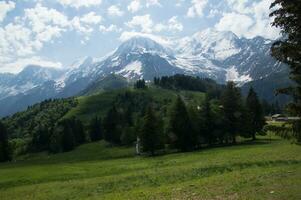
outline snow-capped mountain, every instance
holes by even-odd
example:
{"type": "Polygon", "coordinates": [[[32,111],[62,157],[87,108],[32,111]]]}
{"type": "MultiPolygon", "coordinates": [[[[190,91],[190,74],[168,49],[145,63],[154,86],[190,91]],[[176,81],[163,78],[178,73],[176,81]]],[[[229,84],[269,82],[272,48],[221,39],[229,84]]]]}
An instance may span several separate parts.
{"type": "MultiPolygon", "coordinates": [[[[192,36],[176,40],[171,45],[162,44],[149,38],[136,36],[123,43],[114,51],[107,56],[101,59],[86,57],[76,61],[64,71],[36,66],[28,66],[20,73],[16,75],[10,74],[0,74],[0,105],[6,105],[8,101],[12,107],[16,107],[13,102],[18,102],[18,110],[22,110],[27,106],[47,98],[53,98],[74,96],[85,90],[91,85],[99,80],[106,80],[103,78],[113,74],[124,77],[128,80],[135,80],[143,78],[147,80],[153,80],[154,77],[174,75],[175,74],[184,74],[211,78],[220,83],[224,83],[227,81],[236,81],[239,85],[243,85],[248,82],[267,78],[276,73],[282,73],[288,70],[286,66],[278,62],[270,56],[270,47],[273,41],[267,40],[261,37],[257,37],[252,39],[240,38],[231,32],[220,32],[213,29],[207,29],[192,36]],[[21,102],[26,102],[20,107],[21,102]]],[[[6,115],[14,112],[17,110],[6,109],[5,113],[0,110],[0,115],[6,115]]]]}
{"type": "Polygon", "coordinates": [[[58,79],[61,75],[63,71],[58,69],[43,67],[35,65],[30,65],[25,68],[19,73],[15,75],[16,74],[11,74],[7,73],[3,74],[0,74],[0,100],[5,98],[11,96],[17,95],[21,93],[25,93],[30,90],[36,87],[38,87],[49,81],[58,79]]]}
{"type": "Polygon", "coordinates": [[[234,33],[226,31],[224,32],[220,32],[214,29],[207,29],[203,31],[196,33],[191,37],[186,37],[178,41],[178,45],[176,49],[179,53],[187,56],[191,56],[202,57],[212,60],[222,61],[229,57],[239,53],[242,49],[242,42],[234,33]]]}

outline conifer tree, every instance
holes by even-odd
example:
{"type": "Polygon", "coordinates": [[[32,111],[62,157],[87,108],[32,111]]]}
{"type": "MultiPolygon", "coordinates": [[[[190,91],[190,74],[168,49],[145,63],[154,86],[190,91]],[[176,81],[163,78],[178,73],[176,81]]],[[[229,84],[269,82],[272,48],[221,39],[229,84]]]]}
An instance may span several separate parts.
{"type": "Polygon", "coordinates": [[[82,122],[78,119],[74,119],[72,120],[72,124],[71,128],[74,135],[75,136],[77,145],[82,144],[84,144],[86,141],[86,136],[82,122]]]}
{"type": "Polygon", "coordinates": [[[214,122],[211,109],[210,100],[207,95],[204,102],[203,110],[202,108],[203,127],[202,133],[207,143],[210,145],[213,143],[215,138],[214,139],[213,131],[214,127],[214,122]]]}
{"type": "Polygon", "coordinates": [[[121,142],[121,136],[122,132],[120,122],[121,121],[120,119],[121,117],[117,110],[116,106],[113,106],[107,113],[103,121],[104,132],[105,140],[112,143],[116,144],[120,144],[121,142]]]}
{"type": "Polygon", "coordinates": [[[76,137],[73,131],[72,127],[72,123],[70,123],[70,120],[65,120],[61,122],[60,122],[59,126],[63,127],[62,128],[58,130],[62,131],[61,134],[62,149],[64,152],[73,150],[75,148],[76,144],[76,137]]]}
{"type": "Polygon", "coordinates": [[[96,117],[92,119],[90,123],[89,129],[89,133],[91,141],[98,141],[102,139],[103,139],[103,134],[101,124],[101,119],[97,117],[96,117]]]}
{"type": "Polygon", "coordinates": [[[172,108],[169,121],[169,126],[170,132],[176,136],[175,146],[182,151],[190,151],[194,149],[197,142],[195,133],[194,133],[192,125],[185,104],[181,98],[182,97],[178,96],[172,108]]]}
{"type": "Polygon", "coordinates": [[[11,160],[11,156],[10,147],[8,141],[8,137],[6,128],[2,122],[0,120],[0,162],[4,162],[9,161],[11,160]]]}
{"type": "Polygon", "coordinates": [[[224,115],[225,124],[224,131],[225,131],[227,132],[225,133],[230,135],[233,143],[236,143],[236,137],[241,129],[242,122],[241,120],[243,115],[242,110],[242,103],[240,90],[236,87],[234,82],[228,82],[225,90],[222,96],[221,102],[222,104],[224,115]]]}
{"type": "Polygon", "coordinates": [[[262,106],[255,91],[254,92],[253,88],[250,88],[246,101],[247,113],[248,117],[248,121],[251,135],[254,141],[256,138],[256,133],[262,130],[265,124],[265,120],[263,112],[262,106]]]}
{"type": "MultiPolygon", "coordinates": [[[[295,82],[295,86],[279,90],[280,93],[284,93],[292,96],[294,100],[289,106],[291,113],[301,118],[301,38],[301,0],[275,0],[271,5],[272,12],[271,12],[270,16],[274,18],[272,25],[280,29],[283,36],[280,40],[276,41],[272,46],[271,51],[273,56],[278,60],[282,62],[287,64],[290,68],[290,78],[295,82]]],[[[295,131],[297,134],[301,135],[301,120],[299,120],[294,123],[295,131]]],[[[301,136],[296,137],[301,139],[301,136]]]]}
{"type": "Polygon", "coordinates": [[[164,147],[163,143],[162,130],[162,125],[158,119],[152,107],[150,106],[149,106],[143,119],[143,121],[140,136],[143,152],[147,152],[151,153],[152,156],[155,155],[155,151],[163,148],[164,147]]]}

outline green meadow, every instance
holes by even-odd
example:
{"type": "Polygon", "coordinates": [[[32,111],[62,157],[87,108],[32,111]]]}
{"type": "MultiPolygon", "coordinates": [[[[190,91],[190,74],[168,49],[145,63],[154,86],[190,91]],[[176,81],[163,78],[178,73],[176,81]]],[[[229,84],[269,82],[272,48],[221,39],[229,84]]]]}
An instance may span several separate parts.
{"type": "Polygon", "coordinates": [[[20,157],[13,163],[0,164],[0,200],[24,200],[39,199],[43,200],[52,199],[58,200],[63,199],[153,199],[216,199],[220,200],[229,199],[262,199],[297,200],[301,199],[301,147],[288,141],[275,137],[271,139],[262,137],[255,142],[242,142],[237,145],[212,148],[190,153],[174,153],[153,157],[135,156],[133,147],[113,147],[104,142],[92,143],[83,145],[71,152],[54,155],[49,155],[45,153],[28,155],[20,157]]]}

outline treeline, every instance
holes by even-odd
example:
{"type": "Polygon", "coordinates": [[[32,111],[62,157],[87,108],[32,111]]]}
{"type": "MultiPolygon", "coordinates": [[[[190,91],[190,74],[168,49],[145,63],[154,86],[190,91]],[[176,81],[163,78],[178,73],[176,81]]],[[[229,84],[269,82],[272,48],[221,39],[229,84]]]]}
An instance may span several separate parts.
{"type": "Polygon", "coordinates": [[[142,153],[143,152],[149,153],[153,155],[159,150],[165,149],[167,147],[177,149],[181,151],[192,151],[206,146],[210,146],[218,144],[235,144],[237,136],[256,138],[256,133],[260,132],[265,124],[263,110],[260,102],[255,92],[251,89],[247,98],[243,100],[239,89],[231,81],[226,87],[222,94],[220,99],[212,99],[207,95],[202,105],[198,106],[192,105],[188,103],[179,95],[169,107],[167,112],[163,112],[162,108],[154,101],[151,98],[139,105],[137,101],[131,104],[130,94],[120,96],[112,108],[107,113],[104,118],[102,123],[99,123],[98,129],[101,130],[104,139],[113,144],[118,145],[133,145],[137,137],[140,139],[142,153]],[[136,110],[130,110],[136,106],[140,108],[136,110]]]}
{"type": "Polygon", "coordinates": [[[30,107],[25,111],[17,113],[10,117],[3,118],[2,120],[3,132],[5,132],[9,141],[11,151],[12,150],[11,154],[17,155],[29,152],[37,152],[47,150],[49,150],[50,139],[57,123],[69,110],[77,105],[77,100],[73,98],[69,98],[67,99],[52,99],[46,100],[40,103],[30,107]]]}
{"type": "Polygon", "coordinates": [[[219,98],[224,88],[224,86],[217,84],[214,80],[207,78],[203,78],[190,76],[179,74],[172,76],[164,76],[160,78],[155,77],[154,80],[154,85],[167,89],[185,90],[196,91],[207,93],[207,95],[211,98],[219,98]]]}
{"type": "MultiPolygon", "coordinates": [[[[47,151],[54,153],[69,151],[81,144],[104,139],[113,145],[133,145],[139,137],[142,152],[154,154],[159,150],[167,148],[177,149],[181,151],[190,151],[207,146],[236,143],[236,136],[251,137],[255,139],[256,133],[260,132],[265,123],[263,109],[261,104],[255,92],[251,89],[247,98],[243,98],[239,90],[231,81],[216,95],[199,95],[200,104],[196,106],[195,101],[190,101],[180,92],[171,92],[174,96],[163,98],[153,98],[154,92],[165,92],[161,90],[152,90],[147,88],[144,79],[135,84],[135,91],[127,90],[116,95],[110,108],[101,116],[94,116],[83,121],[75,118],[62,118],[68,111],[78,103],[74,99],[60,100],[50,100],[32,107],[29,112],[24,112],[3,120],[10,137],[20,135],[27,140],[27,147],[25,151],[37,152],[42,151],[47,151]]],[[[176,86],[189,90],[190,86],[184,86],[186,77],[188,85],[192,85],[193,80],[202,82],[202,79],[194,78],[186,76],[177,76],[169,80],[175,80],[176,86]],[[179,85],[178,80],[181,80],[179,85]]],[[[181,89],[172,86],[176,91],[181,89]]],[[[15,144],[11,145],[16,148],[15,144]]]]}

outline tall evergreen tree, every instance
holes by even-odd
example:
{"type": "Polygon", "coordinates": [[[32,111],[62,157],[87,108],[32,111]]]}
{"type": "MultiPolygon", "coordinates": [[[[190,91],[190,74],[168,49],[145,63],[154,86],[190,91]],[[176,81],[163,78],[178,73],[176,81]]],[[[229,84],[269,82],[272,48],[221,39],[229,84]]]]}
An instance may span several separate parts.
{"type": "Polygon", "coordinates": [[[121,116],[117,110],[116,106],[113,106],[107,113],[103,121],[104,132],[105,140],[112,143],[116,144],[120,144],[121,142],[121,135],[122,133],[120,121],[121,116]]]}
{"type": "Polygon", "coordinates": [[[0,162],[4,162],[9,161],[11,160],[11,156],[10,147],[8,141],[8,137],[6,128],[2,122],[0,120],[0,162]]]}
{"type": "Polygon", "coordinates": [[[203,125],[203,129],[201,130],[206,142],[210,145],[214,142],[214,138],[215,139],[213,134],[214,128],[214,122],[211,109],[210,100],[208,97],[209,96],[206,96],[203,107],[202,112],[203,125]]]}
{"type": "Polygon", "coordinates": [[[176,136],[175,146],[182,151],[189,151],[194,149],[197,142],[195,133],[192,126],[185,104],[181,98],[182,97],[178,96],[172,108],[169,121],[169,126],[170,132],[176,136]]]}
{"type": "Polygon", "coordinates": [[[64,121],[62,124],[63,128],[62,138],[62,142],[63,150],[64,152],[73,150],[75,148],[76,144],[76,139],[74,133],[70,124],[68,121],[64,121]]]}
{"type": "Polygon", "coordinates": [[[83,144],[86,142],[86,136],[82,122],[78,119],[72,119],[71,126],[71,128],[76,140],[76,144],[78,145],[83,144]]]}
{"type": "Polygon", "coordinates": [[[162,149],[164,147],[163,143],[162,130],[162,125],[155,114],[154,109],[150,106],[149,106],[143,119],[143,121],[140,136],[142,148],[143,152],[150,152],[152,156],[153,155],[154,155],[156,150],[162,149]]]}
{"type": "Polygon", "coordinates": [[[92,119],[89,126],[89,133],[91,141],[98,141],[103,139],[103,134],[102,130],[101,119],[97,117],[96,117],[92,119]]]}
{"type": "Polygon", "coordinates": [[[234,82],[228,82],[225,90],[222,96],[221,102],[223,107],[225,124],[225,129],[226,133],[230,135],[233,143],[236,143],[236,137],[241,129],[242,121],[241,121],[243,113],[242,112],[242,103],[240,90],[236,87],[234,82]]]}
{"type": "Polygon", "coordinates": [[[254,92],[253,88],[250,88],[246,101],[247,112],[249,125],[250,125],[250,132],[254,141],[256,138],[256,133],[262,130],[265,124],[265,119],[263,111],[262,106],[255,91],[254,92]]]}
{"type": "Polygon", "coordinates": [[[145,89],[146,88],[146,84],[144,79],[136,81],[135,85],[133,86],[137,89],[145,89]]]}
{"type": "MultiPolygon", "coordinates": [[[[280,61],[289,65],[290,69],[290,78],[295,82],[295,86],[290,88],[282,89],[279,92],[291,95],[295,101],[289,105],[290,111],[297,116],[301,117],[301,0],[275,0],[271,5],[272,12],[271,12],[270,16],[274,18],[272,25],[282,30],[281,32],[283,36],[280,40],[276,41],[272,46],[271,51],[273,56],[280,61]]],[[[295,124],[294,127],[301,127],[301,122],[300,120],[296,122],[300,125],[295,124]]],[[[294,130],[301,135],[301,129],[294,130]]]]}

